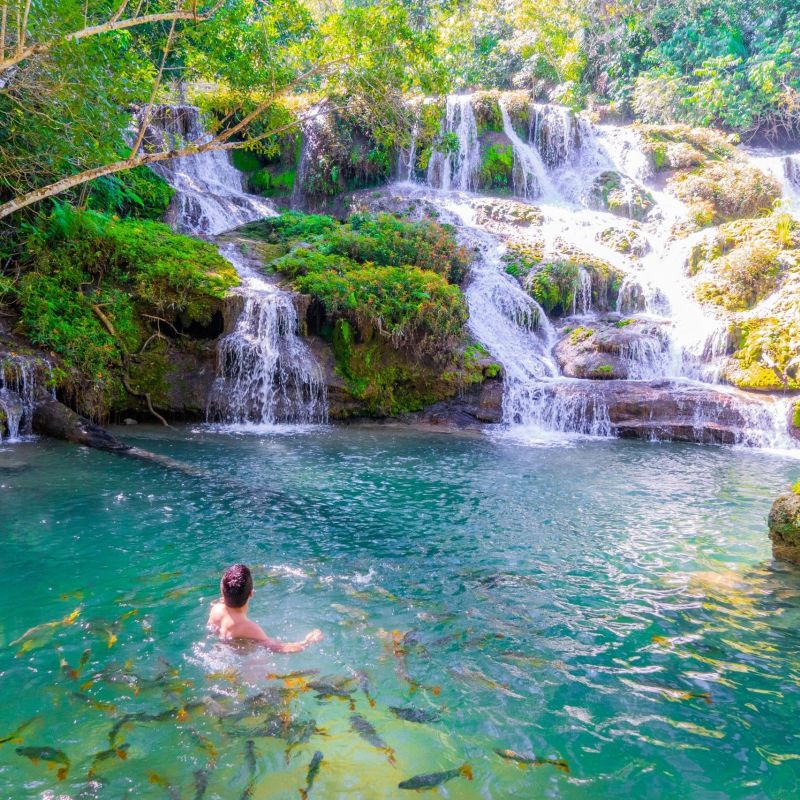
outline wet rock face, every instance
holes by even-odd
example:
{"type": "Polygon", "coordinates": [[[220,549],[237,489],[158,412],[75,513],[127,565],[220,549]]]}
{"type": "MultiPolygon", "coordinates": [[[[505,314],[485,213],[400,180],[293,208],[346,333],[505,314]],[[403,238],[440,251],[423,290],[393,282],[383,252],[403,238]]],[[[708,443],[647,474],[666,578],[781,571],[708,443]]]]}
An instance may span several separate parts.
{"type": "Polygon", "coordinates": [[[779,496],[774,502],[768,517],[769,535],[772,542],[774,557],[800,564],[800,494],[792,491],[779,496]]]}
{"type": "Polygon", "coordinates": [[[707,386],[669,381],[630,382],[612,381],[595,381],[588,385],[580,381],[559,381],[546,386],[551,403],[572,404],[576,413],[592,416],[602,408],[607,415],[611,434],[623,438],[638,438],[663,441],[678,441],[711,444],[734,444],[747,440],[748,421],[746,411],[759,409],[759,404],[743,395],[714,390],[707,386]]]}
{"type": "Polygon", "coordinates": [[[562,337],[556,346],[554,354],[563,374],[568,377],[601,380],[655,377],[659,372],[659,365],[668,354],[669,342],[661,324],[621,319],[616,322],[605,322],[593,321],[577,328],[566,328],[562,337]]]}
{"type": "Polygon", "coordinates": [[[598,176],[589,191],[587,199],[589,206],[598,210],[604,210],[618,216],[640,221],[646,218],[654,205],[653,199],[649,193],[628,177],[614,171],[605,171],[598,176]]]}
{"type": "Polygon", "coordinates": [[[541,211],[535,206],[513,200],[507,200],[483,198],[472,203],[476,211],[476,221],[477,225],[492,227],[492,222],[507,226],[520,227],[537,226],[542,223],[543,217],[541,211]]]}

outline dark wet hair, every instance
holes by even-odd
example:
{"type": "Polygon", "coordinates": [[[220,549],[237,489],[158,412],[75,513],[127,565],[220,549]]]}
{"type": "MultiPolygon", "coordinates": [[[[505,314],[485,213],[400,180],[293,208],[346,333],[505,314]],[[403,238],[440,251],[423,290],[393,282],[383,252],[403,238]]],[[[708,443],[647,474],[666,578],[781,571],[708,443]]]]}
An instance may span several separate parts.
{"type": "Polygon", "coordinates": [[[241,608],[246,604],[253,590],[253,582],[251,572],[245,564],[235,564],[224,571],[221,583],[221,587],[225,605],[234,608],[241,608]]]}

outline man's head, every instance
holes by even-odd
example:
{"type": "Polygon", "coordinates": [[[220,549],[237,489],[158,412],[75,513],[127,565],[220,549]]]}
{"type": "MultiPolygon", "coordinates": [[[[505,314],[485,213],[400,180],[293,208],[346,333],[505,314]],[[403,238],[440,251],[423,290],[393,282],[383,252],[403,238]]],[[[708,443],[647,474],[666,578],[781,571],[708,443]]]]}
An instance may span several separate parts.
{"type": "Polygon", "coordinates": [[[225,605],[232,608],[240,608],[246,605],[253,591],[253,583],[251,573],[248,567],[243,564],[235,564],[227,569],[224,573],[221,582],[221,589],[225,605]]]}

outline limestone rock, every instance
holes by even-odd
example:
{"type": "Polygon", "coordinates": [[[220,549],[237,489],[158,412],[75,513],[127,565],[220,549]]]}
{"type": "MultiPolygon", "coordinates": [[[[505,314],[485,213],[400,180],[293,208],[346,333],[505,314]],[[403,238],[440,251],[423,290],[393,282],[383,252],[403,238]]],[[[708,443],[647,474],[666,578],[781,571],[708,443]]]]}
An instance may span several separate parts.
{"type": "Polygon", "coordinates": [[[669,344],[662,325],[636,320],[620,320],[614,323],[596,321],[573,329],[567,328],[556,346],[554,354],[564,375],[568,377],[600,380],[649,378],[657,369],[659,359],[668,352],[669,344]]]}
{"type": "Polygon", "coordinates": [[[774,501],[768,517],[769,535],[772,542],[774,557],[800,564],[800,494],[793,491],[781,495],[774,501]]]}
{"type": "Polygon", "coordinates": [[[619,216],[641,221],[646,218],[654,205],[652,196],[629,177],[617,172],[609,170],[601,173],[595,180],[589,190],[587,200],[590,207],[600,210],[604,210],[619,216]]]}

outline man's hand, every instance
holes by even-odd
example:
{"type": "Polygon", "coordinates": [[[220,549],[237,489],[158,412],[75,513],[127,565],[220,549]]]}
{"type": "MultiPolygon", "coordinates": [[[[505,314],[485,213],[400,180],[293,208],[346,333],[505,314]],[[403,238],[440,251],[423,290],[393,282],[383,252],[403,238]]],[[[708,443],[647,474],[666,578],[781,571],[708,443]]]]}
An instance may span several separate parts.
{"type": "Polygon", "coordinates": [[[313,629],[305,638],[306,644],[312,644],[320,641],[324,638],[322,632],[318,629],[313,629]]]}

